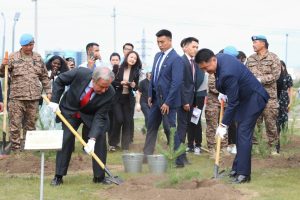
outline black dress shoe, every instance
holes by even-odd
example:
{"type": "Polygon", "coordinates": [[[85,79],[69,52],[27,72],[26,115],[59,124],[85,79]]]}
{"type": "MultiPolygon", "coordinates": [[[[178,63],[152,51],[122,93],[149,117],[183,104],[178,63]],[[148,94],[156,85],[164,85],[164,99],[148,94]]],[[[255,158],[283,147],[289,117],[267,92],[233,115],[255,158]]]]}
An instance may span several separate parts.
{"type": "Polygon", "coordinates": [[[94,177],[93,180],[94,183],[100,183],[105,185],[109,185],[113,183],[107,178],[105,176],[104,178],[100,177],[94,177]]]}
{"type": "Polygon", "coordinates": [[[175,168],[184,168],[184,164],[182,163],[179,164],[179,163],[175,165],[175,168]]]}
{"type": "Polygon", "coordinates": [[[188,161],[187,156],[184,156],[183,159],[182,159],[185,165],[191,165],[191,161],[190,163],[189,160],[188,161]]]}
{"type": "Polygon", "coordinates": [[[231,170],[228,175],[230,178],[235,178],[237,176],[237,172],[233,170],[231,170]]]}
{"type": "Polygon", "coordinates": [[[56,175],[52,181],[51,181],[50,185],[54,186],[58,186],[62,184],[63,184],[63,180],[62,177],[56,177],[56,175]]]}
{"type": "Polygon", "coordinates": [[[250,182],[251,178],[250,174],[249,176],[241,175],[237,175],[236,178],[231,182],[234,184],[238,184],[250,182]]]}

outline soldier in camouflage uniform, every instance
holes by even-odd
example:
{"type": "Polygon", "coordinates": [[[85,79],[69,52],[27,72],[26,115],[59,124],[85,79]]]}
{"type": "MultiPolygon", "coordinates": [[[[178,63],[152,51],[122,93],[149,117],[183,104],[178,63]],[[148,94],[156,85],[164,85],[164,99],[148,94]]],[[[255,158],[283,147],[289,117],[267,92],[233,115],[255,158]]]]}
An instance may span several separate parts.
{"type": "Polygon", "coordinates": [[[34,42],[33,37],[29,34],[23,34],[20,40],[21,48],[20,50],[9,55],[9,59],[4,59],[0,69],[0,75],[4,76],[4,66],[8,64],[8,71],[10,79],[10,91],[8,108],[9,106],[9,115],[10,139],[12,144],[11,148],[13,151],[17,151],[21,150],[21,130],[23,130],[23,139],[25,139],[27,129],[28,130],[35,130],[35,125],[38,108],[39,99],[41,98],[42,87],[43,87],[49,99],[51,98],[51,90],[47,72],[43,61],[41,57],[38,53],[32,51],[34,46],[34,42]]]}
{"type": "MultiPolygon", "coordinates": [[[[208,81],[208,93],[207,98],[205,111],[206,125],[206,132],[207,146],[210,151],[212,151],[215,149],[216,139],[215,140],[216,128],[218,127],[218,123],[220,110],[220,104],[218,98],[219,93],[216,89],[215,84],[215,78],[214,74],[209,74],[208,81]]],[[[223,148],[227,146],[227,134],[222,141],[221,147],[223,148]]]]}
{"type": "MultiPolygon", "coordinates": [[[[267,136],[269,141],[268,140],[269,147],[274,146],[278,144],[278,136],[276,122],[278,114],[278,106],[279,108],[277,97],[277,87],[276,82],[280,75],[281,71],[281,67],[280,60],[277,55],[273,53],[268,51],[268,45],[269,45],[265,36],[260,35],[252,37],[253,45],[254,50],[256,53],[250,56],[247,60],[247,66],[254,75],[261,83],[269,94],[270,98],[265,109],[262,114],[258,120],[257,125],[261,126],[263,118],[265,122],[267,136]]],[[[275,149],[273,153],[279,153],[279,149],[275,149]]]]}

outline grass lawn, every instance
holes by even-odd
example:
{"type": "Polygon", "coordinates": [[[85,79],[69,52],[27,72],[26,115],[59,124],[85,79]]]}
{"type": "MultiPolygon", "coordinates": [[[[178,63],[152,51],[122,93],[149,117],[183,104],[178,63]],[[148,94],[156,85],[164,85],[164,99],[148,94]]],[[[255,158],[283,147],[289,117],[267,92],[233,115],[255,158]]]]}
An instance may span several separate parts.
{"type": "MultiPolygon", "coordinates": [[[[300,199],[300,162],[297,166],[284,168],[275,166],[263,168],[257,168],[253,167],[252,180],[249,184],[235,185],[233,187],[246,194],[250,194],[250,199],[261,200],[296,200],[300,199]]],[[[82,200],[87,199],[91,200],[98,199],[111,199],[101,197],[101,192],[109,188],[118,186],[106,186],[92,183],[92,171],[90,167],[89,169],[77,171],[70,171],[64,179],[64,185],[61,187],[51,187],[49,184],[55,172],[49,173],[45,176],[44,187],[44,199],[61,199],[82,200]]],[[[23,173],[9,173],[0,171],[0,200],[20,199],[25,200],[39,199],[39,186],[40,182],[39,175],[39,171],[33,174],[23,173]]],[[[211,178],[213,174],[213,170],[214,160],[209,159],[208,154],[204,153],[199,157],[189,153],[188,157],[192,164],[182,169],[177,169],[173,170],[168,179],[157,183],[157,187],[167,187],[178,184],[184,180],[197,179],[202,180],[211,178]]],[[[143,165],[143,172],[139,174],[129,174],[123,172],[122,163],[122,151],[112,153],[108,153],[108,166],[114,174],[119,176],[126,181],[134,177],[141,177],[149,174],[147,165],[143,165]]],[[[144,144],[144,136],[141,135],[140,130],[143,123],[143,119],[136,119],[135,125],[137,130],[135,143],[144,144]]],[[[287,157],[300,153],[300,146],[289,149],[284,149],[283,156],[287,157]]],[[[55,162],[55,153],[51,152],[46,154],[46,159],[55,162]]],[[[72,155],[81,154],[82,150],[77,140],[76,147],[76,152],[72,155]]],[[[224,184],[229,184],[229,178],[225,178],[221,180],[224,184]]],[[[300,136],[300,132],[297,128],[293,134],[300,136]]],[[[229,165],[224,169],[229,170],[229,165]]],[[[39,153],[33,153],[38,157],[39,153]]],[[[279,163],[283,159],[278,159],[279,163]]],[[[257,157],[262,161],[264,159],[257,157]]]]}

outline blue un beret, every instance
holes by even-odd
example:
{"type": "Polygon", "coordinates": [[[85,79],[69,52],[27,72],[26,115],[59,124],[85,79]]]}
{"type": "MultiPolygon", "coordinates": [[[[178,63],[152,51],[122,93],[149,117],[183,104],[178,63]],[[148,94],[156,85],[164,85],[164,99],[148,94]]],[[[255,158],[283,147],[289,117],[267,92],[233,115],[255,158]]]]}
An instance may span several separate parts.
{"type": "Polygon", "coordinates": [[[20,38],[20,45],[23,46],[30,44],[29,43],[34,41],[34,39],[32,35],[30,34],[23,34],[20,38]]]}
{"type": "Polygon", "coordinates": [[[267,41],[267,38],[263,35],[255,35],[257,36],[253,36],[251,37],[252,41],[258,40],[262,40],[267,41]]]}
{"type": "Polygon", "coordinates": [[[231,55],[235,57],[239,54],[237,50],[234,46],[228,46],[224,48],[223,53],[226,54],[231,55]]]}

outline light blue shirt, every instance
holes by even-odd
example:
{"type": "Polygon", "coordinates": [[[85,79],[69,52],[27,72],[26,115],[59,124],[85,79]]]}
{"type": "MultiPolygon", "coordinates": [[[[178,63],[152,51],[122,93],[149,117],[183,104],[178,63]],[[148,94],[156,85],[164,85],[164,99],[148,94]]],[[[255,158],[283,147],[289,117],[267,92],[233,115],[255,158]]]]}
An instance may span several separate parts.
{"type": "MultiPolygon", "coordinates": [[[[93,88],[93,85],[92,80],[91,80],[88,86],[85,88],[84,93],[82,93],[81,97],[80,95],[80,100],[82,100],[82,99],[91,88],[93,88]]],[[[95,95],[95,93],[94,91],[91,95],[90,101],[91,100],[92,100],[95,95]]]]}

